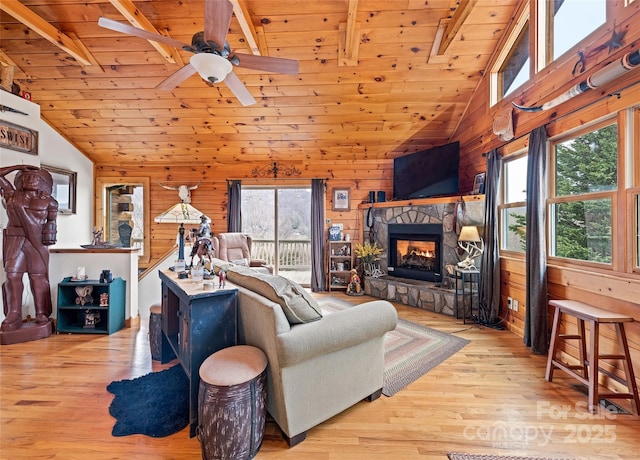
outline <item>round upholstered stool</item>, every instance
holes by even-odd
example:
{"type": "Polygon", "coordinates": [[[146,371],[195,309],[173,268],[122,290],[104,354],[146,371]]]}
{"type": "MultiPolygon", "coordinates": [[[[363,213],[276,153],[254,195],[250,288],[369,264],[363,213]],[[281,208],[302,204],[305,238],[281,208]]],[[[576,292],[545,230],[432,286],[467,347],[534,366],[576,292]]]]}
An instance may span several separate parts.
{"type": "Polygon", "coordinates": [[[256,347],[241,345],[223,349],[208,357],[202,364],[199,370],[200,379],[198,403],[198,437],[201,443],[203,460],[229,460],[252,459],[257,453],[263,440],[266,414],[266,374],[267,360],[265,354],[256,347]]]}
{"type": "Polygon", "coordinates": [[[161,306],[156,304],[150,307],[149,332],[149,340],[152,360],[161,360],[161,341],[162,337],[161,326],[161,306]]]}

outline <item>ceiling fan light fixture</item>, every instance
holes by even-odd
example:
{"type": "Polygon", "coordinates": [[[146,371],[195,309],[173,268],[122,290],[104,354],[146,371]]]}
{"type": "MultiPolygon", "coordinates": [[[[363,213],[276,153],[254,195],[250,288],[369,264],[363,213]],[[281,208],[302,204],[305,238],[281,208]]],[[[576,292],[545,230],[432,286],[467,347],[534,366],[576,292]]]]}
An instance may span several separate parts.
{"type": "Polygon", "coordinates": [[[232,64],[226,59],[216,54],[202,53],[194,54],[190,59],[190,64],[196,69],[198,73],[205,81],[209,81],[213,83],[223,81],[232,70],[232,64]]]}

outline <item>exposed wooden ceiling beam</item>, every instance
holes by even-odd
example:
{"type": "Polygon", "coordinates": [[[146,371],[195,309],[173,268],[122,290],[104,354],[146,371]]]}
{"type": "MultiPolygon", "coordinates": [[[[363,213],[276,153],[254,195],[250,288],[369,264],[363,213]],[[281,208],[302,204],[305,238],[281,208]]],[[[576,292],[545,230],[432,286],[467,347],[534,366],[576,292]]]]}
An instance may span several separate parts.
{"type": "Polygon", "coordinates": [[[345,43],[345,56],[351,59],[353,52],[353,47],[357,45],[355,34],[356,17],[358,2],[358,0],[349,0],[348,14],[347,23],[346,38],[345,43]]]}
{"type": "Polygon", "coordinates": [[[438,27],[427,62],[431,64],[441,64],[447,61],[448,58],[438,53],[447,25],[450,21],[450,19],[440,19],[438,27]]]}
{"type": "Polygon", "coordinates": [[[75,33],[69,31],[69,37],[84,54],[91,63],[91,67],[85,67],[85,71],[93,73],[104,73],[104,70],[97,59],[91,53],[88,49],[75,33]]]}
{"type": "MultiPolygon", "coordinates": [[[[134,26],[152,33],[159,34],[160,33],[134,4],[131,0],[109,0],[112,5],[134,26]]],[[[170,46],[152,40],[148,40],[151,45],[160,53],[166,61],[172,64],[178,63],[174,58],[174,52],[170,46]]]]}
{"type": "Polygon", "coordinates": [[[357,37],[359,33],[359,25],[356,21],[356,17],[358,4],[358,0],[349,0],[347,22],[339,24],[339,55],[338,66],[357,65],[358,57],[358,41],[357,37]]]}
{"type": "Polygon", "coordinates": [[[1,9],[37,33],[41,36],[69,54],[82,64],[87,66],[92,65],[92,61],[82,49],[78,47],[74,40],[56,28],[44,19],[16,0],[1,0],[0,5],[1,9]]]}
{"type": "Polygon", "coordinates": [[[245,37],[248,46],[254,55],[266,55],[266,49],[262,49],[258,42],[259,42],[255,27],[250,20],[250,15],[243,0],[230,0],[233,6],[233,10],[245,37]]]}
{"type": "Polygon", "coordinates": [[[440,55],[444,54],[463,24],[467,17],[471,12],[478,0],[461,0],[452,17],[448,23],[443,35],[438,52],[440,55]]]}
{"type": "Polygon", "coordinates": [[[5,50],[0,49],[0,61],[6,63],[4,64],[10,65],[16,67],[18,67],[16,63],[3,51],[5,50]]]}

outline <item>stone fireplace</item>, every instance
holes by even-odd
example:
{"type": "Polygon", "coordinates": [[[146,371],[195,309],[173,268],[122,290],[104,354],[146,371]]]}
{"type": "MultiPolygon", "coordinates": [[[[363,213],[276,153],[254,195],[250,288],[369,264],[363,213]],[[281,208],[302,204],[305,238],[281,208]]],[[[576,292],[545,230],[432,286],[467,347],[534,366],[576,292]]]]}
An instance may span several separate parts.
{"type": "MultiPolygon", "coordinates": [[[[436,312],[454,316],[455,293],[454,286],[448,286],[443,280],[446,265],[456,265],[460,259],[454,218],[456,197],[446,199],[418,200],[410,202],[391,202],[376,204],[371,208],[363,208],[362,222],[373,225],[374,239],[383,250],[380,260],[380,269],[386,275],[380,278],[364,277],[365,294],[436,312]]],[[[473,225],[482,226],[484,202],[480,197],[465,197],[464,215],[458,225],[473,225]]],[[[369,241],[369,229],[366,225],[363,229],[363,241],[369,241]]]]}
{"type": "Polygon", "coordinates": [[[388,234],[387,269],[389,274],[396,277],[438,282],[442,281],[443,266],[442,261],[442,242],[443,226],[439,224],[388,224],[388,234]]]}

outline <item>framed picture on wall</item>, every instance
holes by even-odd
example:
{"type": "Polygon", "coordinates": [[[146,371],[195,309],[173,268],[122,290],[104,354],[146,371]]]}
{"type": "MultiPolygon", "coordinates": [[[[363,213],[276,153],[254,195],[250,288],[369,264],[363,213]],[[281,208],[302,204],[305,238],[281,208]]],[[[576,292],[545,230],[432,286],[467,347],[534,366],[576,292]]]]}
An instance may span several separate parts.
{"type": "Polygon", "coordinates": [[[483,172],[475,175],[473,189],[472,194],[476,195],[479,194],[484,194],[485,192],[485,178],[486,174],[487,173],[483,172]]]}
{"type": "Polygon", "coordinates": [[[58,212],[62,214],[76,214],[76,185],[77,173],[75,172],[51,166],[41,165],[41,168],[49,172],[53,179],[53,191],[52,195],[58,202],[58,212]]]}
{"type": "Polygon", "coordinates": [[[332,204],[333,202],[332,211],[350,211],[350,190],[347,188],[333,188],[333,197],[332,204]]]}

